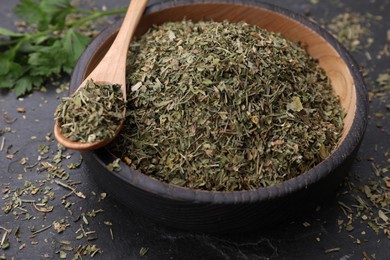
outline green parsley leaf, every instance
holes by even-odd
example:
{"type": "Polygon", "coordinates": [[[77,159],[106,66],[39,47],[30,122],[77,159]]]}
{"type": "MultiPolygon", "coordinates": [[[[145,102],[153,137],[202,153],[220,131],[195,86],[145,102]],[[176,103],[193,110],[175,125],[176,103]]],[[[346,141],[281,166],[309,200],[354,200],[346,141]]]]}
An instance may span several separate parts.
{"type": "Polygon", "coordinates": [[[23,35],[24,34],[18,33],[16,33],[12,31],[5,28],[0,27],[0,35],[8,36],[17,37],[22,37],[23,35]]]}
{"type": "Polygon", "coordinates": [[[71,4],[69,0],[42,0],[39,5],[42,11],[45,12],[50,24],[56,24],[62,27],[66,24],[65,23],[67,15],[71,13],[74,9],[71,4]]]}
{"type": "Polygon", "coordinates": [[[89,37],[83,35],[72,28],[67,31],[67,32],[63,40],[63,46],[67,56],[67,61],[64,65],[64,71],[70,73],[74,65],[90,41],[89,37]]]}
{"type": "Polygon", "coordinates": [[[20,96],[25,94],[26,92],[31,91],[33,86],[33,82],[31,80],[28,76],[26,76],[21,78],[16,82],[15,91],[17,96],[20,96]]]}
{"type": "Polygon", "coordinates": [[[20,0],[20,1],[16,6],[14,9],[14,13],[24,20],[29,24],[38,25],[38,28],[41,30],[47,29],[49,22],[48,18],[45,12],[42,10],[37,2],[32,0],[20,0]]]}
{"type": "Polygon", "coordinates": [[[35,46],[35,52],[30,54],[28,60],[28,64],[31,65],[30,74],[34,76],[42,76],[54,74],[59,74],[61,71],[62,65],[66,57],[63,48],[63,46],[60,40],[55,40],[52,45],[46,46],[35,46]]]}
{"type": "Polygon", "coordinates": [[[79,27],[89,22],[108,15],[125,13],[126,9],[121,9],[103,12],[79,9],[72,5],[70,0],[20,0],[13,11],[18,16],[25,21],[28,27],[24,32],[17,32],[4,28],[0,27],[0,45],[1,49],[0,56],[0,89],[14,89],[17,96],[23,95],[31,91],[36,87],[40,87],[43,82],[49,78],[64,72],[70,74],[79,57],[89,43],[90,38],[81,33],[79,27]],[[74,20],[73,16],[78,17],[78,19],[74,20]]]}

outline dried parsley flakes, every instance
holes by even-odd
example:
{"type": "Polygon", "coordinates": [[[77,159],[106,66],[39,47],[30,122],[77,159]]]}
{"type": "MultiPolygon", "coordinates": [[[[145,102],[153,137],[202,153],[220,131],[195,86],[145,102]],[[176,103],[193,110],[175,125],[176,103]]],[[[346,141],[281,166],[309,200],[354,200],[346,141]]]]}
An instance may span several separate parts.
{"type": "Polygon", "coordinates": [[[278,35],[244,23],[228,23],[183,21],[175,23],[167,23],[153,29],[131,44],[128,65],[128,80],[131,90],[129,97],[127,118],[121,136],[112,146],[112,151],[128,162],[133,168],[167,183],[198,189],[223,191],[248,190],[273,185],[294,177],[308,170],[328,156],[335,147],[343,129],[343,111],[337,97],[332,94],[332,88],[328,78],[315,60],[308,55],[300,46],[278,35]]]}
{"type": "Polygon", "coordinates": [[[88,81],[85,87],[81,88],[70,97],[64,97],[55,112],[55,118],[60,124],[63,135],[72,141],[83,142],[96,142],[113,137],[120,123],[123,119],[123,112],[126,104],[121,91],[121,86],[117,84],[97,84],[92,81],[88,81]]]}

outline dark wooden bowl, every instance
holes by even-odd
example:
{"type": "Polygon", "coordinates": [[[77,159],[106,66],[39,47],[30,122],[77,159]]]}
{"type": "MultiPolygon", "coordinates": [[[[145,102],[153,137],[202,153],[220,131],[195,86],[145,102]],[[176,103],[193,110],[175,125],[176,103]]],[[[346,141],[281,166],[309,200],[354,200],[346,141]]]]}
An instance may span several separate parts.
{"type": "MultiPolygon", "coordinates": [[[[367,103],[365,86],[356,64],[346,50],[328,33],[318,25],[301,16],[279,7],[264,3],[246,0],[238,1],[171,1],[149,5],[138,28],[137,34],[143,34],[150,26],[168,21],[179,21],[183,19],[220,21],[227,20],[234,22],[245,21],[250,24],[255,24],[270,31],[279,32],[288,39],[301,42],[306,47],[310,55],[317,59],[330,78],[335,94],[339,96],[343,107],[347,113],[344,132],[338,146],[329,157],[302,175],[274,186],[248,191],[224,192],[214,192],[189,189],[163,183],[134,170],[122,163],[120,172],[112,172],[105,166],[116,158],[106,149],[82,153],[84,159],[97,183],[109,193],[131,209],[158,222],[181,229],[204,232],[229,232],[252,231],[262,227],[269,227],[296,214],[312,209],[319,203],[333,196],[339,184],[346,175],[360,145],[367,124],[367,103]]],[[[84,78],[99,61],[109,47],[119,27],[119,23],[102,32],[91,44],[82,55],[71,78],[70,92],[74,91],[84,78]]]]}

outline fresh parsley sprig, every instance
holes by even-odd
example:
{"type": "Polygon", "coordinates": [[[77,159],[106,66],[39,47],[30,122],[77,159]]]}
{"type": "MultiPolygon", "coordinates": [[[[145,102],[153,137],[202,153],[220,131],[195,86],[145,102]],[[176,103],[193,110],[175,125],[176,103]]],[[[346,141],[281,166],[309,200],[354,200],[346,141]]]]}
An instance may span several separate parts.
{"type": "Polygon", "coordinates": [[[120,9],[108,11],[93,11],[80,9],[72,5],[70,0],[20,0],[13,11],[18,17],[24,20],[29,29],[24,32],[16,32],[0,27],[0,89],[14,89],[18,97],[31,91],[35,87],[40,87],[46,79],[64,72],[70,74],[77,60],[90,41],[90,37],[85,34],[80,32],[79,27],[91,21],[110,15],[123,13],[126,9],[120,9]],[[83,18],[77,19],[70,19],[75,16],[83,18]]]}

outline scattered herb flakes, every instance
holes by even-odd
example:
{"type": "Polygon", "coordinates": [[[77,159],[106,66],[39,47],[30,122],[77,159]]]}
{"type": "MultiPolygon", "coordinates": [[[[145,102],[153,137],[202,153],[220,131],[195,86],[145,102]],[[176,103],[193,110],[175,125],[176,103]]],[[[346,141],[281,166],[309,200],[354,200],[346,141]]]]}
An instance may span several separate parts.
{"type": "Polygon", "coordinates": [[[78,246],[80,247],[76,248],[76,252],[75,256],[79,255],[80,256],[84,256],[89,255],[90,257],[94,257],[96,254],[101,253],[103,252],[101,248],[98,247],[94,244],[85,244],[87,245],[78,246]]]}
{"type": "Polygon", "coordinates": [[[376,57],[378,60],[383,58],[383,57],[387,58],[390,57],[390,51],[389,44],[384,44],[383,48],[380,50],[376,56],[376,57]]]}
{"type": "Polygon", "coordinates": [[[308,227],[312,226],[311,225],[311,224],[307,222],[303,222],[302,225],[307,228],[308,227]]]}
{"type": "Polygon", "coordinates": [[[19,107],[18,109],[17,107],[17,112],[20,113],[26,113],[26,109],[24,108],[19,107]]]}
{"type": "Polygon", "coordinates": [[[27,157],[22,157],[24,158],[20,159],[19,163],[22,165],[24,165],[28,162],[29,158],[27,157]]]}
{"type": "Polygon", "coordinates": [[[5,137],[2,137],[0,145],[0,151],[3,151],[5,145],[6,139],[5,137]]]}
{"type": "MultiPolygon", "coordinates": [[[[349,179],[349,187],[347,187],[344,203],[339,203],[340,207],[344,214],[344,219],[339,219],[338,224],[340,228],[354,232],[354,223],[358,221],[366,223],[369,228],[378,235],[382,233],[389,238],[389,224],[390,190],[386,182],[389,167],[380,162],[372,156],[369,159],[373,175],[369,177],[369,180],[364,182],[358,179],[355,186],[349,179]],[[351,197],[356,201],[346,199],[351,197]]],[[[373,41],[371,38],[371,22],[376,21],[381,21],[381,17],[370,14],[363,15],[349,12],[338,15],[327,26],[344,45],[352,51],[362,51],[373,52],[368,48],[373,41]]],[[[390,92],[390,72],[388,68],[377,75],[374,83],[369,94],[369,101],[373,101],[375,97],[380,105],[384,104],[385,108],[390,110],[390,106],[388,93],[390,92]]],[[[370,114],[371,118],[377,120],[374,124],[383,131],[384,125],[383,121],[387,119],[386,109],[370,114]]],[[[382,50],[378,53],[377,58],[388,57],[390,54],[386,43],[382,50]]],[[[371,72],[367,69],[363,71],[365,77],[369,76],[371,72]]],[[[376,144],[373,144],[373,149],[376,153],[378,149],[376,144]]],[[[388,157],[388,150],[384,155],[388,157]]],[[[359,244],[356,239],[355,238],[354,243],[359,244]]],[[[366,54],[365,60],[369,60],[366,54]]]]}
{"type": "MultiPolygon", "coordinates": [[[[43,143],[46,142],[52,142],[49,133],[48,138],[44,138],[44,142],[39,145],[37,151],[39,155],[35,163],[33,158],[25,157],[21,158],[18,162],[24,169],[24,173],[35,174],[35,180],[19,180],[20,186],[17,188],[11,187],[9,183],[2,183],[1,193],[2,195],[2,210],[5,214],[12,214],[16,221],[30,220],[30,238],[37,239],[28,243],[22,243],[20,236],[22,229],[19,225],[14,233],[15,239],[19,242],[18,249],[22,250],[30,245],[36,245],[40,243],[38,239],[42,239],[47,243],[47,235],[38,236],[39,234],[50,232],[51,227],[58,233],[63,233],[67,229],[71,227],[71,223],[67,223],[67,217],[59,220],[55,220],[49,225],[40,225],[42,218],[50,218],[51,214],[55,210],[54,205],[62,204],[64,210],[72,216],[71,206],[79,199],[84,199],[87,197],[80,191],[76,190],[76,185],[80,184],[80,181],[70,180],[70,176],[66,169],[62,168],[63,163],[70,167],[67,168],[79,167],[82,163],[82,158],[76,163],[65,164],[67,160],[73,160],[71,154],[67,153],[63,147],[59,145],[53,147],[51,143],[43,143]],[[56,195],[58,189],[53,189],[53,185],[57,185],[71,192],[61,197],[56,195]]],[[[72,254],[74,259],[80,259],[87,255],[92,257],[97,254],[103,251],[95,245],[89,244],[75,246],[69,241],[62,241],[59,249],[56,251],[59,257],[64,257],[69,258],[72,254]]],[[[96,231],[82,228],[80,233],[75,234],[75,242],[84,238],[88,241],[99,239],[96,231]]],[[[5,249],[9,248],[10,244],[9,234],[10,230],[6,232],[0,226],[0,248],[5,249]]],[[[91,209],[86,214],[82,213],[85,224],[91,223],[96,215],[104,213],[103,209],[91,209]],[[92,219],[87,220],[86,215],[92,219]]],[[[103,192],[97,199],[99,201],[108,195],[103,192]]],[[[111,239],[113,239],[112,231],[110,227],[111,239]]]]}
{"type": "Polygon", "coordinates": [[[384,211],[380,210],[378,210],[378,214],[379,218],[383,220],[385,223],[385,224],[389,224],[389,218],[384,211]]]}
{"type": "MultiPolygon", "coordinates": [[[[390,226],[389,218],[390,214],[390,189],[386,185],[387,177],[376,179],[372,176],[371,180],[361,184],[361,186],[351,186],[346,194],[354,198],[357,203],[356,205],[352,202],[347,203],[351,206],[347,206],[346,203],[339,201],[339,205],[348,221],[339,220],[339,226],[350,232],[354,230],[354,222],[359,221],[359,220],[365,222],[377,235],[381,232],[387,236],[390,240],[389,226],[390,226]]],[[[373,171],[374,176],[378,177],[382,175],[381,171],[377,169],[381,167],[376,167],[373,171]]]]}
{"type": "Polygon", "coordinates": [[[149,248],[145,247],[141,247],[140,251],[139,252],[140,257],[141,256],[145,256],[149,251],[149,248]]]}
{"type": "Polygon", "coordinates": [[[25,242],[24,244],[23,242],[21,245],[20,243],[19,250],[20,250],[24,249],[26,246],[25,242]]]}
{"type": "Polygon", "coordinates": [[[120,158],[116,159],[112,162],[107,165],[107,168],[111,171],[119,172],[121,169],[120,162],[120,158]]]}
{"type": "Polygon", "coordinates": [[[83,222],[87,225],[89,224],[88,219],[84,216],[86,215],[82,214],[82,218],[83,222]]]}
{"type": "Polygon", "coordinates": [[[30,238],[34,238],[36,235],[45,231],[52,227],[52,223],[51,225],[45,226],[38,230],[35,230],[34,227],[31,229],[31,231],[32,232],[30,238]]]}
{"type": "Polygon", "coordinates": [[[15,239],[19,242],[21,242],[20,236],[21,236],[20,226],[18,226],[15,231],[14,233],[15,239]]]}
{"type": "Polygon", "coordinates": [[[60,250],[59,252],[58,250],[59,258],[62,259],[66,259],[67,257],[67,253],[64,251],[60,250]]]}
{"type": "Polygon", "coordinates": [[[333,248],[332,248],[325,250],[325,252],[326,254],[335,252],[339,252],[341,248],[337,247],[333,248]]]}
{"type": "Polygon", "coordinates": [[[0,230],[3,232],[0,232],[1,237],[0,238],[1,239],[0,242],[0,248],[4,250],[9,248],[9,240],[8,236],[11,232],[12,231],[0,226],[0,230]]]}
{"type": "MultiPolygon", "coordinates": [[[[39,207],[37,204],[33,203],[32,202],[33,207],[38,211],[44,213],[48,213],[52,211],[54,207],[54,206],[45,205],[45,203],[43,206],[39,207]]],[[[42,205],[41,203],[40,205],[42,205]]]]}
{"type": "Polygon", "coordinates": [[[110,234],[112,240],[114,240],[114,236],[113,231],[111,227],[112,226],[112,222],[108,221],[104,221],[104,224],[108,226],[109,226],[109,230],[110,234]]]}
{"type": "Polygon", "coordinates": [[[53,228],[59,233],[61,233],[66,230],[66,228],[70,226],[68,223],[66,223],[64,219],[59,220],[61,221],[54,221],[53,224],[53,228]]]}
{"type": "Polygon", "coordinates": [[[96,83],[91,80],[84,86],[78,90],[69,97],[62,98],[62,102],[57,108],[55,112],[55,118],[60,126],[63,135],[71,141],[84,142],[96,142],[114,137],[115,133],[124,117],[124,111],[126,104],[122,93],[121,86],[117,84],[100,84],[96,83]]]}
{"type": "Polygon", "coordinates": [[[39,149],[38,149],[40,154],[43,155],[48,153],[49,151],[49,146],[44,144],[39,144],[39,149]]]}
{"type": "Polygon", "coordinates": [[[386,105],[385,106],[388,111],[390,108],[390,102],[389,98],[390,88],[390,69],[387,69],[387,70],[379,74],[376,80],[377,87],[373,89],[370,93],[371,93],[372,98],[374,97],[378,98],[381,103],[385,103],[386,105]]]}
{"type": "Polygon", "coordinates": [[[80,167],[82,163],[83,159],[82,161],[82,157],[81,157],[78,162],[69,164],[67,165],[68,169],[75,169],[80,167]]]}
{"type": "Polygon", "coordinates": [[[371,21],[376,20],[381,20],[382,17],[373,15],[368,13],[364,14],[357,13],[351,12],[347,12],[338,15],[333,18],[326,26],[334,35],[348,50],[353,51],[358,51],[371,46],[373,39],[371,36],[370,25],[371,21]]]}
{"type": "Polygon", "coordinates": [[[390,91],[390,74],[388,73],[383,73],[379,74],[376,80],[376,81],[379,85],[379,86],[383,87],[387,87],[387,90],[390,91]]]}
{"type": "Polygon", "coordinates": [[[379,233],[379,227],[372,222],[370,221],[366,224],[370,225],[368,226],[371,227],[374,232],[378,235],[379,233]]]}
{"type": "MultiPolygon", "coordinates": [[[[114,240],[114,236],[112,228],[111,227],[109,228],[111,239],[112,240],[114,240]]],[[[390,229],[389,232],[387,233],[390,233],[390,229]]]]}
{"type": "Polygon", "coordinates": [[[90,217],[94,217],[99,213],[103,213],[104,211],[103,209],[99,209],[97,210],[93,209],[92,211],[87,212],[87,213],[86,215],[90,217]]]}
{"type": "Polygon", "coordinates": [[[60,181],[56,180],[55,179],[55,183],[59,184],[58,185],[70,190],[74,194],[78,197],[82,199],[86,199],[86,196],[81,192],[77,192],[75,188],[71,187],[71,186],[64,183],[60,181]]]}
{"type": "Polygon", "coordinates": [[[99,203],[102,199],[103,200],[107,197],[107,193],[103,193],[105,192],[101,193],[100,192],[99,201],[99,203]]]}
{"type": "Polygon", "coordinates": [[[350,232],[354,230],[354,226],[352,224],[348,224],[345,228],[345,231],[346,229],[349,233],[350,232]]]}
{"type": "Polygon", "coordinates": [[[9,243],[9,239],[7,238],[5,238],[2,242],[0,246],[1,249],[4,250],[8,249],[10,245],[9,243]]]}

